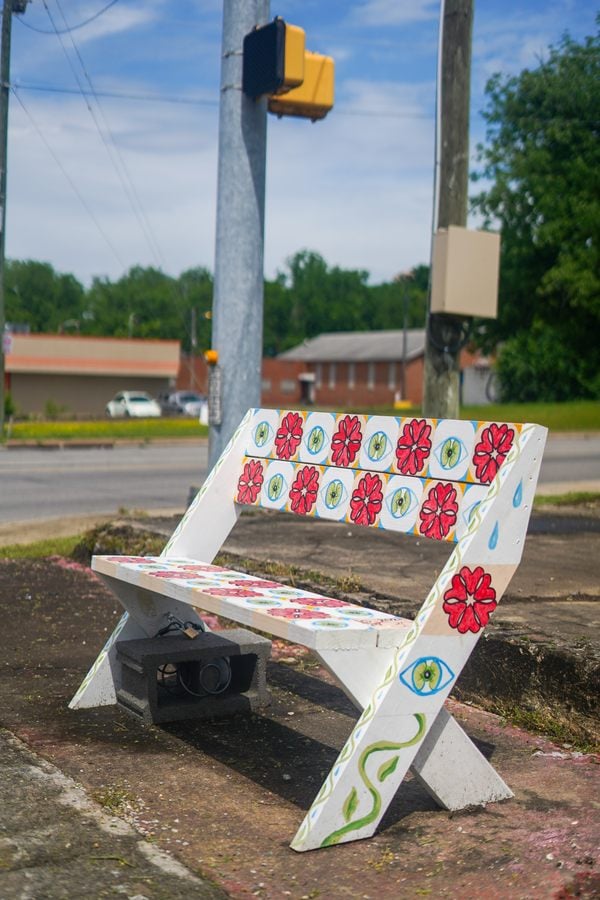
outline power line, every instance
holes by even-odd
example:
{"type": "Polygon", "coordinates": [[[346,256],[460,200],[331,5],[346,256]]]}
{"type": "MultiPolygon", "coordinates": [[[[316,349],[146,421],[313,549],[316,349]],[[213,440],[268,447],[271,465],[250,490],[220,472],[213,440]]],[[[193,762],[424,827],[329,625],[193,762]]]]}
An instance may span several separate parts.
{"type": "Polygon", "coordinates": [[[32,25],[22,17],[18,17],[18,21],[26,27],[37,33],[46,35],[63,34],[68,34],[86,26],[100,17],[118,2],[118,0],[112,0],[108,4],[96,13],[87,19],[73,26],[69,26],[64,29],[58,31],[41,29],[32,25]]]}
{"type": "Polygon", "coordinates": [[[125,264],[114,245],[101,225],[87,202],[49,143],[45,136],[20,96],[15,87],[11,87],[12,92],[27,117],[44,145],[52,157],[78,199],[123,270],[127,267],[125,264]]]}
{"type": "MultiPolygon", "coordinates": [[[[116,143],[88,72],[72,35],[70,39],[77,58],[81,66],[84,76],[90,87],[91,92],[86,92],[59,33],[46,1],[42,0],[49,18],[79,89],[79,91],[90,114],[126,196],[133,213],[137,220],[151,253],[159,267],[163,262],[161,253],[130,176],[116,143]],[[88,99],[88,93],[94,98],[104,125],[103,130],[88,99]]],[[[55,0],[66,26],[67,23],[59,1],[55,0]]]]}
{"type": "MultiPolygon", "coordinates": [[[[141,93],[101,90],[96,89],[95,94],[100,97],[145,102],[152,102],[198,106],[204,106],[217,108],[220,101],[197,97],[184,97],[167,94],[141,93]]],[[[386,118],[402,120],[410,119],[419,120],[433,120],[433,113],[411,113],[382,110],[356,109],[342,106],[335,108],[335,114],[340,115],[361,117],[386,118]]],[[[33,84],[22,82],[16,82],[15,87],[19,89],[37,92],[72,94],[77,94],[81,92],[73,88],[58,86],[33,84]]]]}

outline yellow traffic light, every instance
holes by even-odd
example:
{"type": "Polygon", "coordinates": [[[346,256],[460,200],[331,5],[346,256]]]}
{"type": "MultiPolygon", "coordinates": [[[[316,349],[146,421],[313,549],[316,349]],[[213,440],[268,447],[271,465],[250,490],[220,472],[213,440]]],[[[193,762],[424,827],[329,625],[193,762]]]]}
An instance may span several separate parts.
{"type": "Polygon", "coordinates": [[[288,115],[309,118],[315,120],[324,118],[334,104],[334,61],[332,57],[305,51],[304,56],[304,79],[301,85],[290,90],[284,94],[270,94],[268,101],[268,108],[270,112],[280,116],[288,115]]]}
{"type": "Polygon", "coordinates": [[[243,73],[242,84],[243,92],[249,97],[255,99],[265,94],[279,94],[302,84],[304,77],[305,31],[297,26],[287,24],[282,18],[278,17],[273,22],[254,30],[245,36],[243,44],[243,73]]]}

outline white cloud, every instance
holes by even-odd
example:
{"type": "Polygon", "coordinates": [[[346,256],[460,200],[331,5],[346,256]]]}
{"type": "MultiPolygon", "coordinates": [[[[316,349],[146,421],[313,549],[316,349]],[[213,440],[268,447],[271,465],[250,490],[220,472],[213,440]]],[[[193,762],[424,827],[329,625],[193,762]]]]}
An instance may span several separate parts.
{"type": "Polygon", "coordinates": [[[379,28],[389,25],[400,25],[415,22],[426,21],[437,17],[439,13],[439,0],[368,0],[358,4],[351,10],[349,18],[351,22],[379,28]]]}

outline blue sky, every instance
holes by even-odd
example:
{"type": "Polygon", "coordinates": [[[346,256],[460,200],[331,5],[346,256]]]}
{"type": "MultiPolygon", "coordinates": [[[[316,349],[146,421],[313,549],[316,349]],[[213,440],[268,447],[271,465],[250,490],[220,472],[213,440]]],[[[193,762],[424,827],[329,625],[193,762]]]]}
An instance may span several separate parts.
{"type": "MultiPolygon", "coordinates": [[[[11,258],[43,260],[89,284],[93,276],[117,278],[133,265],[154,265],[173,275],[199,264],[213,270],[217,156],[218,98],[222,0],[119,0],[88,25],[57,37],[55,31],[79,25],[107,6],[109,0],[32,0],[23,19],[13,18],[7,216],[7,255],[11,258]]],[[[271,0],[271,13],[306,29],[307,49],[332,55],[336,64],[336,107],[319,123],[269,116],[265,248],[265,273],[269,278],[285,267],[285,259],[304,248],[320,251],[330,265],[366,269],[375,284],[428,259],[433,195],[434,116],[439,0],[271,0]]],[[[596,1],[585,0],[476,0],[473,41],[471,151],[482,138],[485,81],[497,70],[509,75],[531,66],[568,30],[575,39],[595,32],[596,1]]]]}

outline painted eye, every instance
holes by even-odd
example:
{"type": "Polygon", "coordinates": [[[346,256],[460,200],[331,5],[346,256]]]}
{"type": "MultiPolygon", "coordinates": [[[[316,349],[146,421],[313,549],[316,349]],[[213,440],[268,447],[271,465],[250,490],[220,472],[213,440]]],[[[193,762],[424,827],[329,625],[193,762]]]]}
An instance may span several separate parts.
{"type": "Polygon", "coordinates": [[[464,442],[459,437],[448,437],[435,448],[434,452],[439,462],[443,469],[449,470],[455,467],[465,459],[467,452],[464,442]]]}
{"type": "Polygon", "coordinates": [[[437,657],[420,657],[400,673],[399,678],[411,691],[421,696],[433,695],[444,689],[455,677],[451,669],[444,661],[437,657]]]}
{"type": "Polygon", "coordinates": [[[331,510],[335,509],[348,498],[348,493],[341,480],[339,479],[334,479],[325,487],[323,489],[322,493],[323,501],[326,507],[331,510]]]}
{"type": "Polygon", "coordinates": [[[386,498],[388,508],[392,516],[396,519],[402,518],[414,510],[418,502],[415,494],[410,488],[404,487],[399,488],[386,498]]]}
{"type": "Polygon", "coordinates": [[[325,434],[324,429],[320,426],[314,426],[309,432],[306,440],[306,444],[308,452],[314,455],[318,454],[322,449],[325,442],[325,434]]]}
{"type": "Polygon", "coordinates": [[[273,432],[271,425],[266,420],[257,425],[254,434],[254,442],[257,447],[262,447],[267,443],[273,432]]]}
{"type": "Polygon", "coordinates": [[[284,492],[287,488],[287,483],[282,474],[279,473],[272,476],[267,483],[267,496],[270,501],[274,502],[281,498],[284,492]]]}
{"type": "Polygon", "coordinates": [[[379,462],[391,453],[391,443],[387,435],[382,431],[378,431],[373,434],[368,443],[366,452],[369,459],[374,462],[379,462]]]}

